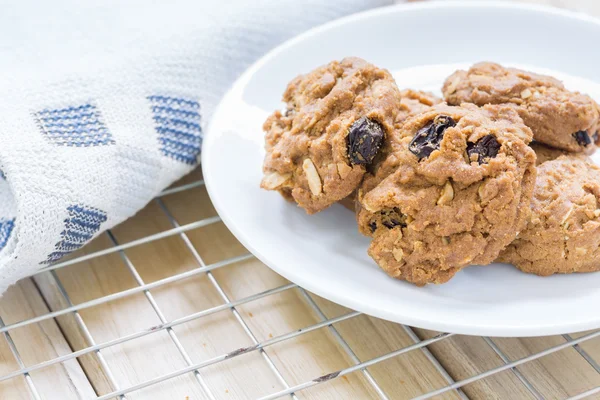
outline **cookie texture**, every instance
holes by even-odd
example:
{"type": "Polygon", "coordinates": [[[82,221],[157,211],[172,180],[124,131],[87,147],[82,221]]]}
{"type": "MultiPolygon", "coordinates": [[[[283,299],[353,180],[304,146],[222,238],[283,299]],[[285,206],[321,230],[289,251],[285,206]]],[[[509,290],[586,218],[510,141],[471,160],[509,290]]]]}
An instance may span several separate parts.
{"type": "Polygon", "coordinates": [[[400,93],[390,73],[359,58],[346,58],[341,61],[334,61],[307,74],[299,76],[290,82],[283,96],[287,109],[284,113],[276,111],[264,122],[266,155],[263,166],[264,176],[261,183],[261,188],[278,191],[287,199],[295,202],[311,214],[320,211],[351,194],[359,185],[365,173],[378,154],[387,135],[393,130],[401,101],[400,93]]]}
{"type": "Polygon", "coordinates": [[[482,108],[467,103],[459,107],[438,104],[419,114],[408,117],[389,141],[389,154],[372,173],[367,174],[357,193],[357,218],[359,229],[363,234],[373,238],[368,253],[390,276],[420,285],[446,282],[462,268],[470,264],[488,264],[514,239],[517,232],[524,227],[527,218],[536,174],[534,151],[526,144],[531,141],[532,133],[513,108],[504,106],[486,106],[482,108]]]}
{"type": "Polygon", "coordinates": [[[554,78],[513,68],[507,68],[494,63],[485,62],[473,65],[468,71],[459,70],[446,79],[442,89],[444,97],[448,104],[457,105],[463,102],[469,102],[481,106],[487,104],[505,104],[513,107],[532,130],[536,141],[572,152],[592,152],[595,146],[593,141],[598,141],[598,126],[599,112],[597,103],[588,96],[577,92],[568,91],[560,81],[554,78]]]}
{"type": "Polygon", "coordinates": [[[560,273],[589,272],[600,270],[600,176],[600,169],[589,158],[564,155],[543,163],[538,167],[538,173],[532,201],[532,216],[525,229],[521,230],[517,239],[500,254],[499,261],[513,264],[523,271],[544,276],[560,273]]]}
{"type": "Polygon", "coordinates": [[[354,192],[345,198],[339,201],[339,204],[343,206],[345,208],[351,211],[355,211],[356,207],[355,208],[356,196],[356,192],[354,192]]]}
{"type": "Polygon", "coordinates": [[[530,146],[534,151],[536,155],[536,165],[538,166],[548,161],[554,160],[562,156],[568,156],[571,158],[579,158],[583,160],[589,160],[589,157],[584,153],[574,153],[559,149],[553,148],[538,142],[530,142],[530,146]]]}
{"type": "Polygon", "coordinates": [[[443,102],[443,100],[429,92],[410,89],[405,89],[400,91],[401,97],[401,101],[396,122],[399,123],[403,122],[408,116],[422,112],[432,106],[443,102]]]}
{"type": "Polygon", "coordinates": [[[578,153],[570,153],[564,150],[553,148],[538,142],[534,142],[530,143],[530,146],[534,151],[536,155],[536,165],[540,165],[547,161],[553,160],[561,156],[571,154],[575,155],[578,153]]]}

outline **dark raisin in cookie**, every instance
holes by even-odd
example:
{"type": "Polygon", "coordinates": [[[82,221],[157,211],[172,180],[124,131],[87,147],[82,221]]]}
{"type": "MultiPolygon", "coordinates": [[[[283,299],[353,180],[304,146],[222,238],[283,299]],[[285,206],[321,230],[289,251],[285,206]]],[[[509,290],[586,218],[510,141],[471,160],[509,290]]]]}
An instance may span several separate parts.
{"type": "Polygon", "coordinates": [[[487,104],[505,104],[515,108],[527,126],[531,127],[535,141],[572,152],[593,152],[595,148],[594,141],[598,140],[599,111],[596,102],[587,95],[567,90],[559,80],[550,77],[512,68],[506,68],[497,64],[485,62],[473,65],[468,71],[459,70],[446,79],[442,90],[447,104],[456,105],[465,102],[473,103],[480,106],[487,104]]]}
{"type": "Polygon", "coordinates": [[[315,213],[348,196],[356,189],[365,173],[379,152],[386,137],[393,128],[400,105],[400,93],[390,73],[358,58],[346,58],[339,62],[334,61],[307,74],[295,78],[288,86],[283,97],[288,110],[284,113],[277,111],[268,118],[263,127],[266,132],[266,155],[263,166],[264,174],[261,186],[266,189],[279,191],[285,198],[296,202],[309,213],[315,213]]]}
{"type": "Polygon", "coordinates": [[[479,108],[471,104],[465,104],[459,107],[437,105],[422,113],[407,118],[396,134],[390,136],[390,153],[374,173],[367,174],[358,191],[357,218],[360,232],[373,238],[368,252],[383,270],[393,277],[420,285],[446,282],[460,269],[470,264],[489,264],[513,239],[526,222],[535,178],[535,154],[528,144],[532,137],[531,131],[512,108],[501,106],[487,106],[479,108]]]}

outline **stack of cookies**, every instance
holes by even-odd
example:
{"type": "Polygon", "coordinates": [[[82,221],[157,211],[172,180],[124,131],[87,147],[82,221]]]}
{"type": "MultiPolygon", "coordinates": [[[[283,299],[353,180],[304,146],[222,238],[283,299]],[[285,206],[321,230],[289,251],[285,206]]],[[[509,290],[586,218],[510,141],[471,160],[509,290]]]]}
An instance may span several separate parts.
{"type": "Polygon", "coordinates": [[[588,157],[599,143],[600,108],[589,96],[567,90],[557,79],[490,63],[476,64],[467,71],[457,71],[446,79],[442,89],[444,100],[425,92],[398,88],[390,73],[359,58],[347,58],[339,62],[335,61],[291,81],[282,97],[287,107],[284,112],[276,111],[265,121],[266,149],[261,187],[277,191],[312,215],[339,201],[355,210],[359,232],[373,239],[367,252],[389,276],[421,285],[446,282],[468,264],[486,265],[496,260],[509,263],[526,272],[542,275],[600,270],[600,170],[588,157]]]}

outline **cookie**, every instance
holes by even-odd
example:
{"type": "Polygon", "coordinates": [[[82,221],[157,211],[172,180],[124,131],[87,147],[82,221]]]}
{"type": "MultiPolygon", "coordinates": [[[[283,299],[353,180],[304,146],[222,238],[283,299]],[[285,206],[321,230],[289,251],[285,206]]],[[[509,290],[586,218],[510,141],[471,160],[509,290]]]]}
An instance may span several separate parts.
{"type": "Polygon", "coordinates": [[[459,70],[446,79],[442,89],[444,97],[448,104],[457,105],[464,102],[469,102],[481,106],[487,104],[505,104],[515,108],[527,126],[531,127],[536,141],[572,152],[591,152],[595,149],[594,141],[598,141],[598,128],[599,112],[597,103],[588,96],[577,92],[568,91],[560,81],[554,78],[517,69],[503,67],[497,64],[485,62],[473,65],[468,71],[459,70]]]}
{"type": "Polygon", "coordinates": [[[390,153],[374,172],[367,174],[358,191],[357,219],[360,232],[373,238],[368,252],[381,268],[391,276],[420,285],[447,282],[462,268],[470,264],[488,264],[514,239],[517,231],[525,225],[535,179],[535,154],[527,144],[532,139],[532,133],[513,108],[502,106],[487,106],[480,108],[469,103],[459,107],[439,104],[424,112],[407,118],[394,135],[390,135],[390,153]]]}
{"type": "Polygon", "coordinates": [[[346,58],[339,62],[334,61],[307,74],[299,76],[290,82],[282,98],[288,109],[283,113],[276,111],[264,122],[266,155],[263,166],[264,176],[261,183],[261,188],[279,191],[286,199],[294,201],[310,214],[320,211],[351,194],[359,185],[363,176],[379,151],[386,136],[393,129],[401,100],[399,91],[390,73],[358,58],[346,58]]]}
{"type": "Polygon", "coordinates": [[[600,271],[600,173],[600,169],[587,157],[564,156],[542,163],[538,168],[538,173],[532,201],[532,216],[525,229],[521,230],[517,239],[502,252],[498,260],[515,265],[522,271],[544,276],[560,273],[600,271]]]}

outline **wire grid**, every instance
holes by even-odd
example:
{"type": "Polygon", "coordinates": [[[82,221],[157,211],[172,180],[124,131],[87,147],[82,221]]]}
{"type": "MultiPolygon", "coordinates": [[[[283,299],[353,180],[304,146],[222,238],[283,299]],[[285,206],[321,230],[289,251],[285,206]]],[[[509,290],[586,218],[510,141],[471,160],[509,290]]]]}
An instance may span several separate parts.
{"type": "MultiPolygon", "coordinates": [[[[422,341],[409,326],[401,326],[414,343],[410,345],[368,360],[360,360],[336,328],[335,324],[361,316],[360,312],[352,311],[334,318],[328,318],[309,294],[302,288],[290,283],[235,300],[229,298],[211,271],[253,258],[249,253],[210,264],[206,264],[187,236],[186,232],[219,222],[219,216],[207,218],[183,225],[178,223],[162,201],[162,197],[196,188],[204,185],[203,179],[197,181],[165,190],[155,200],[172,225],[171,229],[120,245],[111,231],[106,232],[112,243],[112,247],[46,267],[41,272],[50,272],[68,307],[6,325],[0,317],[0,331],[5,337],[19,369],[0,377],[0,382],[21,376],[25,378],[32,398],[37,399],[41,398],[30,373],[89,354],[95,353],[106,376],[114,390],[95,399],[127,398],[128,394],[185,374],[192,374],[207,398],[212,399],[218,398],[205,382],[202,371],[205,367],[252,352],[258,352],[282,385],[283,389],[265,396],[261,400],[284,398],[302,398],[302,390],[360,371],[375,393],[383,400],[389,397],[368,370],[371,366],[412,351],[421,351],[446,381],[447,385],[416,397],[416,399],[428,399],[452,391],[465,400],[469,398],[460,388],[504,371],[511,371],[535,399],[544,398],[518,369],[522,365],[572,346],[600,375],[600,366],[579,344],[600,336],[600,330],[592,332],[578,338],[563,335],[566,342],[511,362],[492,338],[484,337],[484,341],[502,360],[502,365],[455,382],[450,374],[428,349],[428,345],[446,340],[455,335],[451,333],[441,333],[422,341]],[[293,386],[288,383],[264,349],[275,344],[285,342],[319,329],[328,329],[341,347],[353,362],[352,366],[325,374],[293,386]],[[109,366],[102,355],[102,350],[146,336],[155,334],[165,330],[186,363],[185,367],[128,387],[119,387],[109,366]],[[236,307],[292,289],[299,290],[303,298],[321,320],[317,323],[260,342],[247,323],[242,319],[236,307]],[[59,268],[118,252],[138,286],[132,288],[73,305],[56,272],[59,268]],[[15,329],[69,314],[73,315],[88,344],[85,348],[26,367],[9,333],[15,329]],[[173,327],[228,309],[252,342],[251,346],[237,349],[197,363],[193,362],[173,329],[173,327]],[[162,323],[133,333],[97,344],[79,313],[85,309],[128,297],[142,292],[162,323]],[[181,238],[197,263],[196,268],[146,284],[124,250],[176,235],[181,238]],[[177,319],[167,320],[151,293],[153,289],[197,275],[205,275],[221,297],[222,304],[193,313],[177,319]]],[[[600,385],[569,398],[569,400],[583,399],[600,393],[600,385]]]]}

